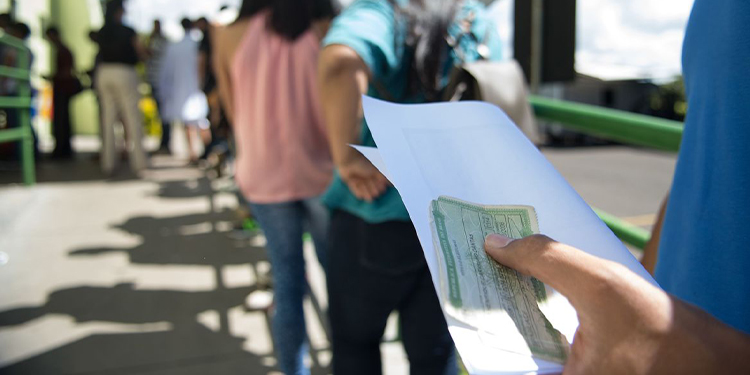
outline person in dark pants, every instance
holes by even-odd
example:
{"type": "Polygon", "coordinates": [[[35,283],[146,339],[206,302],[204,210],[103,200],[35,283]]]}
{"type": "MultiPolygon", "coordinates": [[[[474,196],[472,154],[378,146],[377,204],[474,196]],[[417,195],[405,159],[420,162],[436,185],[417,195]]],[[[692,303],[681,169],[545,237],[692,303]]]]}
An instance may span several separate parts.
{"type": "Polygon", "coordinates": [[[199,44],[199,80],[201,85],[201,89],[206,96],[209,107],[209,113],[208,117],[210,125],[208,134],[202,134],[204,141],[204,151],[200,158],[204,160],[213,152],[215,147],[224,142],[226,138],[220,137],[219,127],[221,125],[223,113],[220,102],[216,79],[213,69],[212,62],[212,27],[204,16],[195,21],[195,26],[203,34],[201,42],[199,44]]]}
{"type": "Polygon", "coordinates": [[[327,281],[329,293],[329,317],[333,323],[334,347],[336,361],[334,367],[337,374],[380,374],[381,364],[380,343],[389,314],[395,310],[399,311],[401,339],[409,358],[411,374],[454,374],[456,369],[453,359],[453,342],[446,329],[446,323],[434,291],[429,271],[414,228],[409,221],[388,221],[378,224],[371,224],[354,215],[342,210],[333,210],[329,235],[329,257],[327,281]]]}
{"type": "Polygon", "coordinates": [[[334,163],[338,172],[323,199],[332,211],[328,244],[328,286],[333,355],[333,372],[338,375],[381,375],[381,357],[379,346],[389,314],[396,310],[400,315],[402,341],[409,360],[411,374],[448,375],[457,373],[455,350],[421,247],[407,211],[397,191],[371,163],[348,145],[353,143],[376,146],[366,122],[361,118],[361,95],[365,94],[403,103],[431,102],[440,96],[441,82],[447,82],[448,67],[458,64],[460,55],[468,62],[479,60],[479,41],[485,40],[493,60],[499,59],[500,43],[494,27],[479,3],[450,0],[412,1],[359,0],[354,2],[334,21],[324,40],[318,69],[323,109],[334,163]],[[471,37],[456,45],[461,51],[449,50],[444,38],[421,37],[413,42],[406,35],[448,35],[456,41],[464,27],[443,21],[470,18],[474,20],[471,24],[471,37]],[[397,9],[397,4],[409,5],[409,9],[397,9]]]}
{"type": "Polygon", "coordinates": [[[55,147],[53,153],[53,158],[70,158],[73,154],[71,143],[72,134],[70,116],[70,101],[75,94],[80,91],[80,84],[77,78],[74,74],[74,58],[69,48],[63,43],[58,28],[50,27],[46,32],[47,39],[52,43],[56,50],[55,71],[52,77],[53,89],[53,133],[55,140],[55,147]]]}
{"type": "MultiPolygon", "coordinates": [[[[146,63],[146,67],[147,81],[151,87],[152,91],[152,97],[156,103],[161,117],[162,104],[160,100],[159,87],[159,74],[163,55],[168,43],[166,37],[162,34],[160,21],[158,19],[153,21],[153,29],[148,41],[148,50],[150,55],[146,63]]],[[[171,124],[167,122],[162,122],[162,134],[159,152],[168,154],[171,137],[171,124]]]]}

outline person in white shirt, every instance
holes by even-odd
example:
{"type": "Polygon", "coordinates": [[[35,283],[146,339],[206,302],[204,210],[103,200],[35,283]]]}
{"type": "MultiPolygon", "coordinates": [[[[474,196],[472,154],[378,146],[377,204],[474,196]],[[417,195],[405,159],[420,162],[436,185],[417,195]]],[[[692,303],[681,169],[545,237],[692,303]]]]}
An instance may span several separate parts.
{"type": "Polygon", "coordinates": [[[181,41],[169,45],[166,50],[162,59],[159,77],[159,97],[162,108],[161,113],[163,122],[167,123],[177,121],[181,122],[186,128],[190,162],[195,164],[197,160],[194,144],[199,142],[202,134],[208,132],[208,107],[205,95],[201,90],[199,79],[198,50],[198,41],[191,36],[192,22],[184,18],[181,22],[186,34],[181,41]]]}

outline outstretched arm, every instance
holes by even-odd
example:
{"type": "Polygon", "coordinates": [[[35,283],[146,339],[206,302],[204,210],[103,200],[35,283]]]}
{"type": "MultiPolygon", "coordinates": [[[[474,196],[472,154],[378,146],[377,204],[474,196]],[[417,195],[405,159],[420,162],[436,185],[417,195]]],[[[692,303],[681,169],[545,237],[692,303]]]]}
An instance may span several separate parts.
{"type": "Polygon", "coordinates": [[[371,163],[348,145],[357,143],[362,115],[361,95],[366,93],[369,80],[369,68],[354,50],[344,45],[330,45],[323,49],[319,58],[318,75],[323,111],[328,133],[333,160],[342,178],[354,195],[361,199],[369,201],[374,200],[384,192],[387,187],[388,181],[371,163]]]}
{"type": "Polygon", "coordinates": [[[667,204],[669,199],[669,194],[664,199],[660,207],[656,222],[653,227],[651,236],[644,248],[643,257],[642,255],[641,263],[646,270],[653,275],[654,273],[658,257],[658,248],[660,240],[660,236],[667,204]]]}

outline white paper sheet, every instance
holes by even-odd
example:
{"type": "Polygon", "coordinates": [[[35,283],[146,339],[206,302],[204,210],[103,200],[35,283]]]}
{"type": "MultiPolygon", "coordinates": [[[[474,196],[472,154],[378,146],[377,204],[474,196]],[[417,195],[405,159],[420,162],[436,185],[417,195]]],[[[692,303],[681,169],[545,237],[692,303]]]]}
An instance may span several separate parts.
{"type": "MultiPolygon", "coordinates": [[[[432,275],[434,285],[439,285],[437,265],[429,223],[429,205],[431,200],[446,195],[479,204],[498,205],[530,205],[536,209],[541,233],[600,257],[621,263],[655,285],[655,281],[575,191],[534,146],[524,136],[500,109],[490,104],[475,102],[444,103],[413,105],[399,105],[363,97],[364,115],[379,149],[356,146],[394,185],[401,195],[415,227],[432,275]]],[[[448,318],[449,328],[464,363],[471,374],[516,374],[561,372],[560,365],[497,349],[491,342],[502,338],[489,338],[470,328],[448,318]]],[[[572,340],[578,324],[575,311],[563,297],[556,294],[554,308],[543,312],[555,327],[572,340]]]]}

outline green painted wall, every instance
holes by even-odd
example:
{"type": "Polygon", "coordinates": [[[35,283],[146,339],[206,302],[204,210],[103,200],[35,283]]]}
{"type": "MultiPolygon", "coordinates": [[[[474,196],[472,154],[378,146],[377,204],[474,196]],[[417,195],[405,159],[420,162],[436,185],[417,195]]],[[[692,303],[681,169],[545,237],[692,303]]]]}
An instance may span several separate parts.
{"type": "MultiPolygon", "coordinates": [[[[88,33],[93,29],[97,29],[101,27],[102,12],[100,4],[97,0],[49,0],[51,17],[50,24],[57,26],[60,30],[63,40],[73,53],[76,61],[76,69],[80,72],[86,72],[92,68],[97,51],[97,47],[88,37],[88,33]]],[[[98,108],[94,93],[90,89],[78,95],[71,103],[71,109],[72,121],[75,134],[98,134],[99,130],[98,119],[98,108]]]]}

